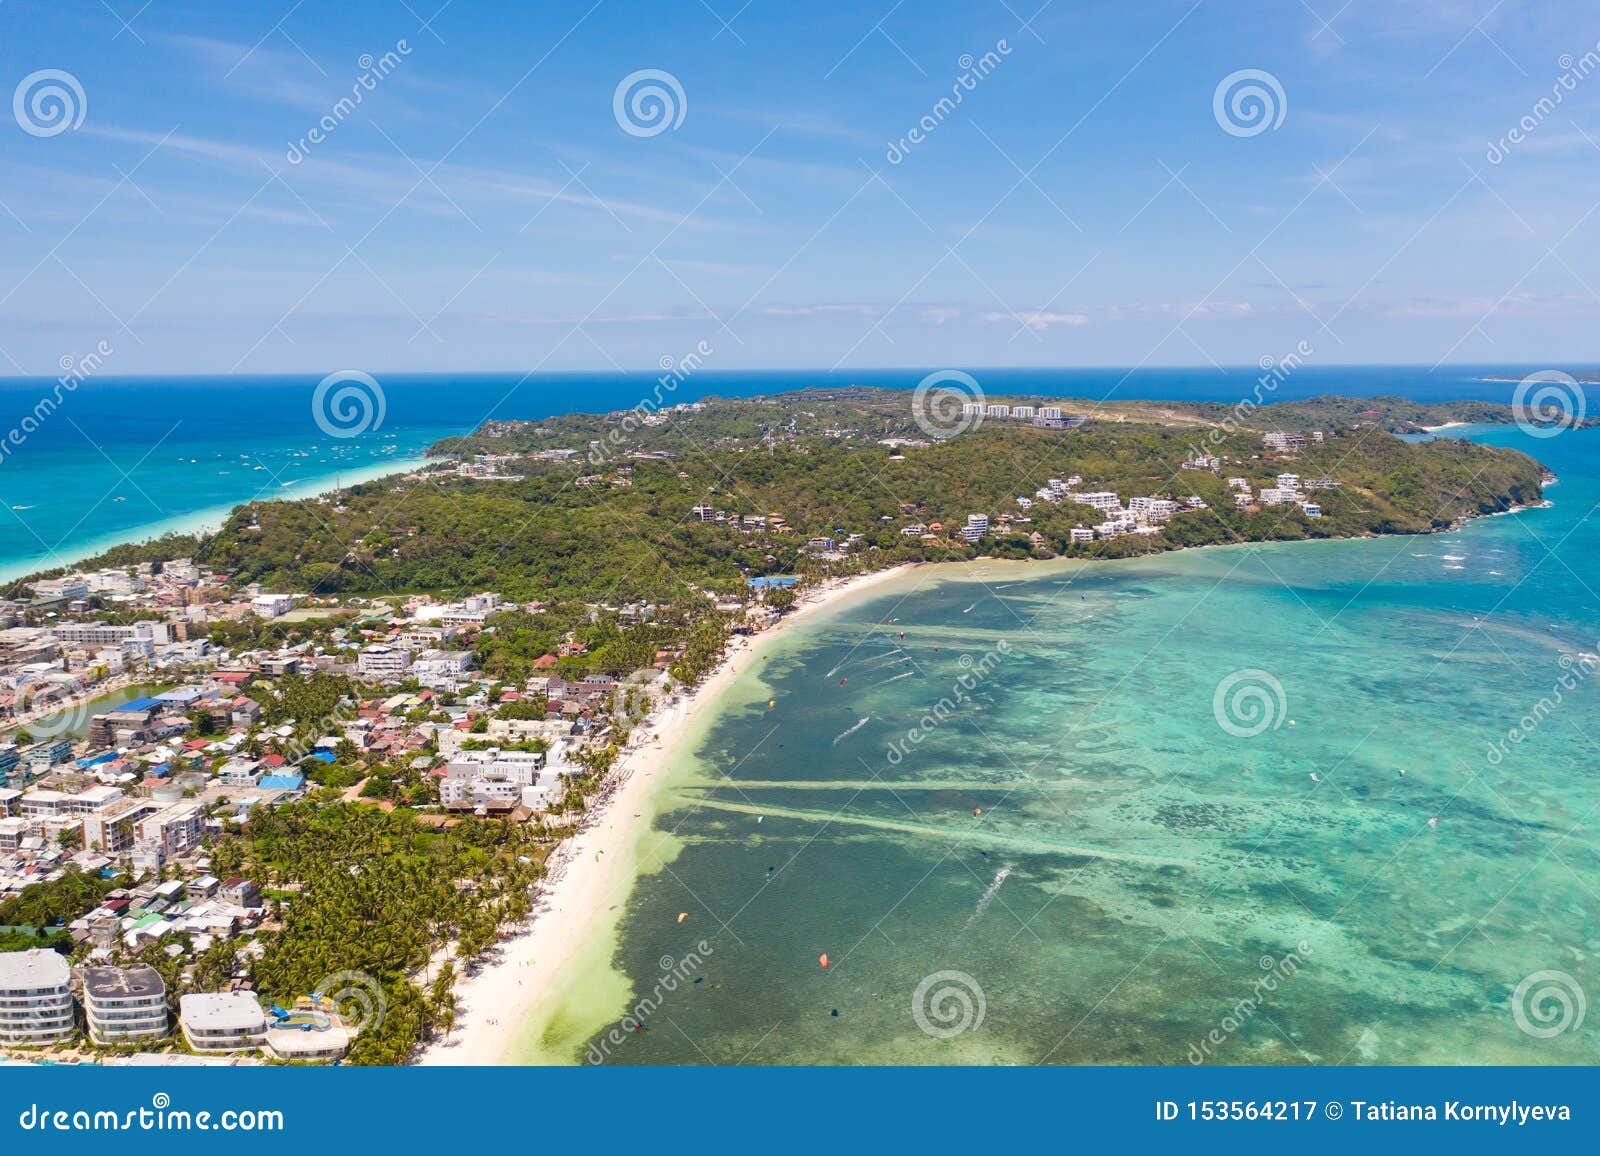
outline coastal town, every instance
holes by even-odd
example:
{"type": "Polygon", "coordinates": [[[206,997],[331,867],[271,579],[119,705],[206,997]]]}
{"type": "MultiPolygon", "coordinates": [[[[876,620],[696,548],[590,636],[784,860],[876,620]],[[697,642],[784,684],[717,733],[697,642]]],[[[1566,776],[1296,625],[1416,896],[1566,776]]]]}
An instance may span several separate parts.
{"type": "MultiPolygon", "coordinates": [[[[81,572],[32,584],[33,599],[7,604],[0,639],[1,698],[13,729],[0,749],[0,902],[27,911],[29,894],[91,879],[92,905],[55,925],[5,925],[0,976],[0,1048],[128,1049],[136,1044],[174,1055],[264,1056],[295,1061],[338,1059],[353,1035],[319,993],[287,994],[292,1009],[261,1003],[248,978],[257,935],[283,929],[272,908],[292,900],[283,889],[265,899],[259,881],[224,873],[210,851],[219,838],[242,831],[253,813],[321,797],[394,808],[398,799],[368,790],[374,768],[398,769],[408,776],[402,800],[446,825],[461,817],[510,819],[558,838],[571,824],[562,807],[574,782],[592,785],[596,755],[670,690],[670,650],[627,678],[562,675],[563,661],[583,655],[586,645],[570,640],[532,663],[539,673],[511,687],[476,671],[472,647],[492,616],[521,609],[488,592],[445,603],[421,596],[358,609],[320,645],[233,649],[210,641],[218,623],[311,621],[343,607],[309,607],[305,596],[232,589],[226,579],[179,558],[127,569],[81,572]],[[284,718],[261,703],[287,686],[320,679],[347,689],[317,719],[284,718]],[[218,991],[193,988],[193,959],[218,951],[228,957],[228,984],[218,991]],[[150,951],[172,960],[179,991],[141,959],[150,951]]],[[[624,621],[649,617],[649,607],[622,606],[615,613],[624,621]]]]}

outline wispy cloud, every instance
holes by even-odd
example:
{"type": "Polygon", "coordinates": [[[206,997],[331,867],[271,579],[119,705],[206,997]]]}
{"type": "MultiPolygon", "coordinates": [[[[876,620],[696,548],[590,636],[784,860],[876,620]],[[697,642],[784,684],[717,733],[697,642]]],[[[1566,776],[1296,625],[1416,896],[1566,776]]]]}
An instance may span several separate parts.
{"type": "Polygon", "coordinates": [[[298,165],[289,165],[282,153],[179,133],[167,134],[102,125],[85,125],[83,131],[104,138],[185,155],[229,170],[246,179],[264,180],[270,172],[279,172],[285,181],[310,199],[313,185],[335,196],[353,198],[388,211],[399,196],[416,185],[407,202],[413,207],[445,215],[460,215],[458,204],[495,202],[505,207],[519,206],[525,222],[547,204],[562,204],[603,214],[692,229],[736,227],[699,213],[686,217],[684,211],[599,196],[568,172],[546,177],[452,163],[440,164],[426,157],[407,158],[398,154],[346,153],[348,161],[313,153],[298,165]]]}

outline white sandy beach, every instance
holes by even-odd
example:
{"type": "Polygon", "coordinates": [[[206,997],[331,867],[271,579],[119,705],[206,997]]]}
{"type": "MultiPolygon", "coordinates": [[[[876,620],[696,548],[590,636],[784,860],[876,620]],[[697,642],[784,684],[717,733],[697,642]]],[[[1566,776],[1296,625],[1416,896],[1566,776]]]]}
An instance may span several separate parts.
{"type": "Polygon", "coordinates": [[[117,531],[105,537],[52,551],[45,557],[22,558],[0,564],[0,581],[8,582],[48,570],[70,568],[119,546],[147,542],[172,534],[207,535],[219,530],[238,506],[260,501],[290,501],[321,497],[340,489],[390,477],[398,478],[438,463],[439,459],[410,458],[378,463],[311,478],[293,480],[235,502],[168,518],[161,521],[117,531]]]}
{"type": "Polygon", "coordinates": [[[609,944],[607,923],[612,925],[634,882],[637,844],[653,819],[653,796],[671,763],[689,757],[720,697],[742,675],[760,665],[773,643],[793,624],[877,590],[912,568],[901,566],[810,590],[780,624],[747,640],[735,640],[725,660],[701,685],[634,734],[634,741],[616,768],[606,800],[592,813],[588,825],[565,844],[556,855],[535,916],[524,930],[500,942],[491,960],[457,984],[458,1023],[448,1039],[424,1050],[414,1062],[423,1065],[492,1065],[518,1062],[529,1032],[551,1017],[579,967],[609,966],[610,959],[594,960],[595,946],[609,944]]]}

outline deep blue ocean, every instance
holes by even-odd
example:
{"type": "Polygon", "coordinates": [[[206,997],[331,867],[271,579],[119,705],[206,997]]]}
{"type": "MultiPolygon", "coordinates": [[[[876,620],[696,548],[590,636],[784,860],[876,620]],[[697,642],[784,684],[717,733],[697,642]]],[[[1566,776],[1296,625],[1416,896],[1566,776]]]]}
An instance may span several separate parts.
{"type": "MultiPolygon", "coordinates": [[[[632,407],[655,390],[658,378],[650,374],[499,374],[450,375],[377,374],[384,409],[380,425],[353,417],[351,424],[370,427],[354,437],[332,436],[317,423],[314,402],[319,376],[89,378],[39,422],[25,421],[57,387],[52,378],[0,378],[0,578],[67,563],[115,543],[218,522],[229,507],[252,499],[298,496],[410,462],[439,437],[467,432],[488,418],[516,419],[632,407]]],[[[990,395],[1025,394],[1094,399],[1236,400],[1248,394],[1261,372],[1254,367],[1175,369],[988,369],[964,366],[990,395]]],[[[1367,396],[1394,394],[1421,400],[1510,399],[1514,384],[1485,377],[1517,379],[1534,369],[1563,367],[1452,366],[1433,371],[1417,366],[1305,367],[1280,385],[1273,396],[1288,399],[1335,393],[1367,396]]],[[[704,372],[691,375],[666,396],[672,401],[772,393],[813,386],[915,387],[926,368],[840,371],[704,372]]]]}

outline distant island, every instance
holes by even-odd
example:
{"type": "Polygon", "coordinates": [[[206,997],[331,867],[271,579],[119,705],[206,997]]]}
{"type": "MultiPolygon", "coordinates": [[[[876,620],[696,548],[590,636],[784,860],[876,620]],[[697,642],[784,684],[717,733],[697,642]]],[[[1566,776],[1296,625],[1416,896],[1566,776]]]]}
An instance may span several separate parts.
{"type": "MultiPolygon", "coordinates": [[[[1525,376],[1511,375],[1486,375],[1476,379],[1483,382],[1506,383],[1519,383],[1525,380],[1525,376]]],[[[1577,383],[1583,385],[1595,385],[1600,384],[1600,373],[1592,371],[1586,376],[1581,373],[1572,375],[1577,383]]]]}

